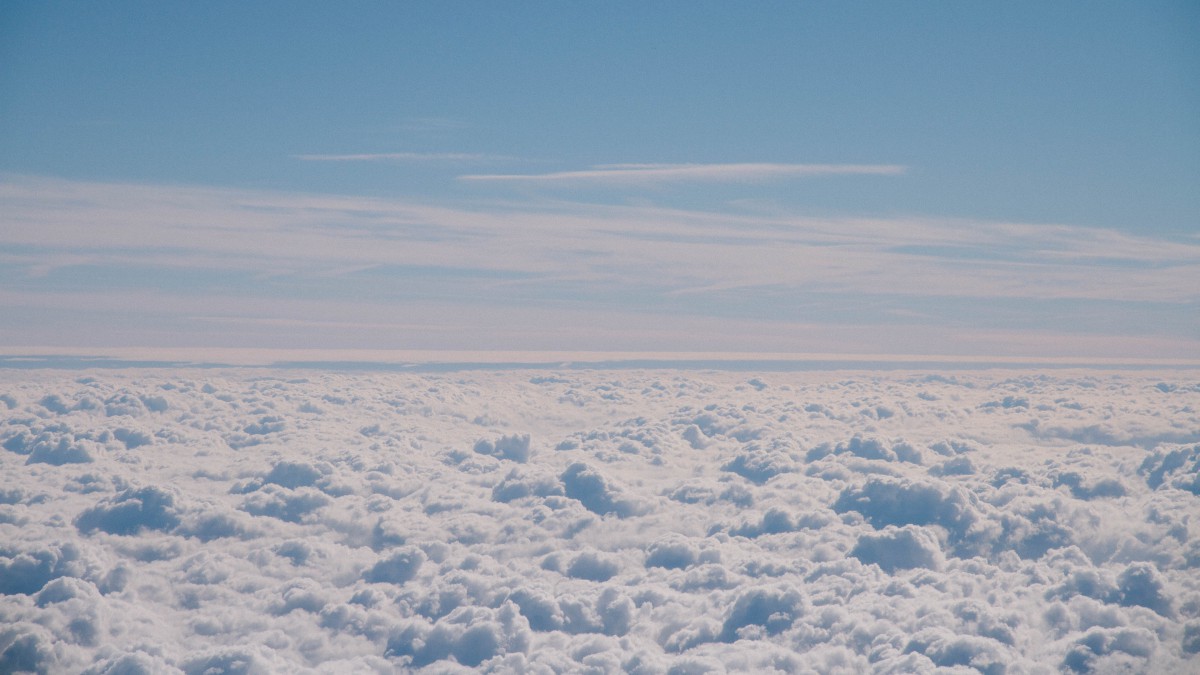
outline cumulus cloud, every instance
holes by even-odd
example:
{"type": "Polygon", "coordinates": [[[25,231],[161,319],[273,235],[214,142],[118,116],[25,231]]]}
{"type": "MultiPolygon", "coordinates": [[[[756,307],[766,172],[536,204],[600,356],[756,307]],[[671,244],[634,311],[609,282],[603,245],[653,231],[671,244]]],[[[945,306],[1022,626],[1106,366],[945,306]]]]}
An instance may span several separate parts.
{"type": "Polygon", "coordinates": [[[475,443],[474,450],[477,453],[492,456],[520,463],[528,462],[530,454],[530,435],[516,435],[502,436],[494,441],[482,439],[475,443]]]}
{"type": "Polygon", "coordinates": [[[330,503],[329,497],[311,488],[305,487],[293,489],[270,484],[249,495],[240,507],[249,514],[257,516],[267,516],[289,522],[298,523],[308,514],[330,503]]]}
{"type": "Polygon", "coordinates": [[[464,370],[452,373],[151,369],[87,373],[23,369],[5,374],[12,399],[0,411],[0,526],[0,672],[622,672],[645,673],[738,672],[1191,672],[1200,662],[1200,539],[1196,533],[1198,447],[1171,436],[1200,427],[1200,388],[1188,374],[1127,371],[791,372],[754,373],[668,370],[464,370]],[[36,451],[48,457],[84,448],[89,462],[29,461],[36,451]],[[1105,434],[1051,433],[1098,426],[1105,434]]]}
{"type": "Polygon", "coordinates": [[[377,583],[402,584],[412,579],[425,561],[425,554],[416,548],[408,547],[406,549],[392,552],[386,557],[375,563],[364,575],[365,581],[377,583]]]}
{"type": "Polygon", "coordinates": [[[1138,471],[1143,474],[1150,488],[1157,489],[1167,486],[1188,491],[1194,495],[1200,496],[1200,444],[1189,448],[1171,448],[1157,449],[1143,460],[1138,471]]]}
{"type": "Polygon", "coordinates": [[[576,462],[567,467],[560,477],[567,497],[577,500],[587,509],[598,515],[613,514],[622,518],[636,515],[642,508],[637,501],[623,496],[620,489],[613,485],[598,471],[581,462],[576,462]]]}
{"type": "Polygon", "coordinates": [[[112,534],[133,535],[145,530],[171,530],[180,523],[174,492],[161,488],[150,486],[143,488],[125,490],[114,496],[102,499],[99,503],[79,514],[74,523],[81,532],[88,533],[98,530],[112,534]]]}
{"type": "Polygon", "coordinates": [[[736,474],[757,484],[765,483],[774,477],[794,470],[794,462],[786,451],[775,448],[765,448],[755,443],[750,443],[731,460],[723,465],[722,469],[736,474]]]}
{"type": "Polygon", "coordinates": [[[3,447],[12,452],[28,456],[25,463],[32,464],[42,463],[51,465],[84,464],[91,463],[100,447],[88,436],[78,437],[66,424],[49,424],[37,426],[28,426],[20,425],[4,440],[3,447]]]}
{"type": "Polygon", "coordinates": [[[388,639],[386,655],[399,657],[417,668],[450,658],[464,666],[475,667],[490,659],[501,656],[528,652],[531,636],[528,622],[513,603],[507,602],[497,610],[475,607],[459,608],[430,625],[422,622],[415,622],[388,639]]]}
{"type": "Polygon", "coordinates": [[[775,635],[791,627],[795,621],[803,612],[803,597],[795,589],[765,588],[753,588],[740,593],[728,611],[721,628],[720,639],[726,642],[733,642],[739,639],[775,635]]]}
{"type": "Polygon", "coordinates": [[[924,568],[935,569],[939,567],[941,552],[937,539],[926,530],[912,525],[906,525],[900,528],[889,526],[878,534],[862,534],[849,554],[868,564],[876,564],[889,573],[902,569],[924,568]]]}
{"type": "Polygon", "coordinates": [[[0,578],[0,594],[9,595],[20,594],[31,595],[36,593],[52,580],[65,576],[81,576],[85,569],[82,561],[79,547],[72,543],[48,546],[47,548],[19,549],[0,549],[0,571],[4,571],[0,578]]]}
{"type": "MultiPolygon", "coordinates": [[[[875,527],[915,525],[937,525],[945,530],[954,544],[965,540],[978,517],[969,503],[969,499],[963,491],[935,483],[870,477],[862,486],[844,489],[832,507],[836,513],[857,512],[875,527]]],[[[906,530],[905,541],[912,541],[911,530],[906,530]]]]}

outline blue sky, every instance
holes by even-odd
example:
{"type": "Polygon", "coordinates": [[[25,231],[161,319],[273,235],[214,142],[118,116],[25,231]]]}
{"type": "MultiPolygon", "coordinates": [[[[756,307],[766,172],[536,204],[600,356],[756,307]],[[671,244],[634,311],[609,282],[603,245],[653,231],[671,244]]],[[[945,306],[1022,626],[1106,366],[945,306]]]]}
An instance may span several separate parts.
{"type": "Polygon", "coordinates": [[[338,3],[6,3],[0,17],[0,346],[135,347],[796,352],[1198,358],[1200,350],[1200,6],[1189,2],[1067,3],[338,3]]]}

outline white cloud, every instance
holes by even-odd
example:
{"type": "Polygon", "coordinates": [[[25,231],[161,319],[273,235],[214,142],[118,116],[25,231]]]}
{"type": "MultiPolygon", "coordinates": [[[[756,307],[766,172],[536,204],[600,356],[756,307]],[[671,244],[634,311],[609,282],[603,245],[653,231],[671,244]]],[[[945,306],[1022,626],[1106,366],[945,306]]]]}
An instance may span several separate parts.
{"type": "Polygon", "coordinates": [[[1200,620],[1200,536],[1195,529],[1197,448],[1155,432],[1200,428],[1200,385],[1192,371],[1073,370],[732,372],[668,370],[471,370],[431,373],[209,369],[9,370],[0,389],[0,542],[0,669],[99,672],[246,669],[289,672],[613,669],[634,672],[978,669],[1186,672],[1195,668],[1200,620]],[[27,463],[33,443],[88,443],[87,464],[27,463]],[[1070,432],[1102,422],[1114,428],[1100,441],[1070,432]],[[152,442],[128,444],[131,429],[140,429],[152,442]]]}
{"type": "Polygon", "coordinates": [[[561,183],[595,183],[631,185],[671,182],[753,182],[790,177],[806,177],[840,175],[901,175],[907,170],[903,165],[832,164],[740,163],[707,164],[617,164],[599,165],[590,169],[536,174],[475,174],[459,176],[459,180],[470,181],[534,183],[550,185],[561,183]]]}
{"type": "Polygon", "coordinates": [[[473,162],[511,160],[513,157],[475,153],[431,153],[409,152],[393,152],[389,153],[357,153],[335,154],[297,154],[293,158],[304,161],[333,162],[376,162],[380,161],[401,162],[473,162]]]}
{"type": "Polygon", "coordinates": [[[0,287],[6,317],[37,311],[38,324],[4,323],[7,343],[45,345],[75,334],[89,335],[94,344],[202,345],[235,336],[242,345],[396,347],[395,335],[415,336],[424,341],[404,348],[730,351],[914,353],[1137,356],[1195,355],[1196,341],[1187,309],[1200,300],[1200,248],[1192,243],[1081,227],[925,218],[825,218],[540,201],[488,203],[451,207],[414,201],[172,186],[91,183],[19,177],[1,183],[0,259],[21,282],[0,287]],[[177,280],[182,277],[204,293],[185,292],[177,280]],[[163,322],[148,335],[147,314],[163,322]]]}

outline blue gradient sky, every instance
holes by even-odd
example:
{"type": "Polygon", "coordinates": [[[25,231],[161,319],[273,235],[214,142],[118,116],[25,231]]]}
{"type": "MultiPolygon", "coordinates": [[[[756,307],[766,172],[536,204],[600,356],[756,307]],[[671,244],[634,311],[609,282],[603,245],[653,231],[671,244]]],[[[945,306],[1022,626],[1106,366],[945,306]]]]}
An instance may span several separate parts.
{"type": "Polygon", "coordinates": [[[0,15],[0,345],[84,347],[148,346],[845,352],[1200,357],[1200,6],[1190,2],[1064,3],[459,3],[7,3],[0,15]]]}

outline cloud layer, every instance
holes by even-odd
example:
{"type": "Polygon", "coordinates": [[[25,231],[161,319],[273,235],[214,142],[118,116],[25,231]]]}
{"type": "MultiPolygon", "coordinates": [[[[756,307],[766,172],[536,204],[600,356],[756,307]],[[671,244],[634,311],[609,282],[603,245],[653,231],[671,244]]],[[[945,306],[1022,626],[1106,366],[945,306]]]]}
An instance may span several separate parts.
{"type": "Polygon", "coordinates": [[[730,209],[719,212],[529,200],[453,207],[409,201],[340,196],[12,178],[0,185],[6,224],[0,231],[0,305],[7,344],[78,346],[240,346],[508,350],[827,352],[1052,356],[1194,357],[1200,350],[1196,341],[1200,278],[1200,245],[1082,227],[920,218],[825,218],[730,209]],[[90,345],[64,345],[65,336],[85,336],[90,345]]]}
{"type": "Polygon", "coordinates": [[[71,672],[458,672],[848,672],[1188,672],[1200,659],[1200,550],[1195,518],[1200,501],[1200,382],[1173,373],[1080,371],[754,373],[677,371],[463,371],[441,374],[197,370],[7,371],[0,402],[0,548],[0,670],[71,672]]]}

